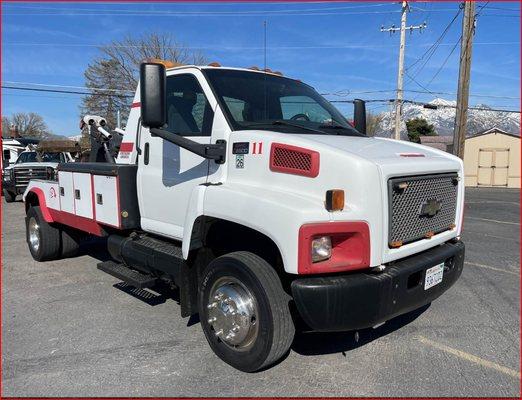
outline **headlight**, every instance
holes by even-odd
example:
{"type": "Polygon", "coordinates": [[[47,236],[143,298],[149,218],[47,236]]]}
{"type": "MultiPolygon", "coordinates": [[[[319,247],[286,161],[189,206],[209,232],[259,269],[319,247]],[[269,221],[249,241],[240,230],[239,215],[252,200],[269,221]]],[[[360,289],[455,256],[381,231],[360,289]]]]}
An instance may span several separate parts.
{"type": "Polygon", "coordinates": [[[9,170],[7,171],[4,170],[2,175],[4,180],[6,181],[10,181],[11,179],[10,171],[9,170]]]}
{"type": "Polygon", "coordinates": [[[329,236],[323,236],[313,239],[311,243],[312,261],[313,263],[326,260],[331,257],[332,248],[331,237],[329,236]]]}

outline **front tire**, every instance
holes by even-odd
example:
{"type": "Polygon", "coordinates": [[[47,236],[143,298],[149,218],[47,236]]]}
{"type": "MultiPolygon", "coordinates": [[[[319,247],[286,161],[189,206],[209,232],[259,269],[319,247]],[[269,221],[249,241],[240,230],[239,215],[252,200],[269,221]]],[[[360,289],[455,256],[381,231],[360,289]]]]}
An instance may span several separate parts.
{"type": "Polygon", "coordinates": [[[26,238],[32,257],[37,261],[45,261],[58,259],[60,256],[60,230],[57,228],[47,223],[44,219],[39,206],[29,208],[26,218],[26,238]]]}
{"type": "Polygon", "coordinates": [[[203,273],[200,286],[198,303],[200,319],[206,338],[214,352],[225,362],[237,369],[246,372],[253,372],[269,366],[281,359],[288,351],[293,340],[295,330],[288,305],[289,297],[284,291],[277,273],[266,261],[253,253],[241,251],[218,257],[209,264],[203,273]]]}

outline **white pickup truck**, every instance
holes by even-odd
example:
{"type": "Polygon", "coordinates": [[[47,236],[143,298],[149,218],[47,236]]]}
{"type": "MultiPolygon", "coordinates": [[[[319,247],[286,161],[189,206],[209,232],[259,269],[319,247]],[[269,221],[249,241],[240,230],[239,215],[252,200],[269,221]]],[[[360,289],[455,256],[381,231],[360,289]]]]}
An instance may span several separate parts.
{"type": "Polygon", "coordinates": [[[17,196],[24,193],[28,184],[31,179],[42,179],[52,180],[55,176],[56,169],[59,163],[72,162],[75,160],[69,152],[51,152],[40,154],[33,150],[21,152],[16,161],[16,162],[4,168],[2,175],[2,186],[3,192],[6,202],[10,203],[15,201],[17,196]]]}
{"type": "Polygon", "coordinates": [[[107,238],[107,247],[114,260],[98,264],[98,268],[138,288],[153,288],[162,280],[179,288],[182,317],[199,313],[201,324],[211,348],[222,360],[242,371],[255,371],[275,363],[287,353],[293,341],[296,321],[304,322],[306,329],[321,331],[346,331],[372,327],[431,302],[453,285],[462,273],[465,246],[460,240],[464,200],[463,162],[450,154],[416,144],[365,136],[365,103],[356,100],[354,129],[343,116],[308,84],[267,71],[206,66],[172,66],[165,62],[149,62],[141,64],[140,83],[135,95],[123,140],[115,163],[71,163],[58,165],[58,181],[32,180],[24,194],[28,245],[33,258],[42,261],[73,255],[81,232],[107,238]]]}

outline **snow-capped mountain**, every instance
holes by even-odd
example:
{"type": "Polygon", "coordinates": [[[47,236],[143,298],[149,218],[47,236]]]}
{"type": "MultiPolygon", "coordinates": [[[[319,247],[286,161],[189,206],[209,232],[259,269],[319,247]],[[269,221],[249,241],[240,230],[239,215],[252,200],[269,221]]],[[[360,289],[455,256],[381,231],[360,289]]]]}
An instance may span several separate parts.
{"type": "Polygon", "coordinates": [[[82,138],[82,134],[79,135],[69,136],[68,139],[74,141],[80,141],[82,138]]]}
{"type": "MultiPolygon", "coordinates": [[[[456,102],[438,98],[427,104],[438,107],[435,109],[425,108],[421,105],[411,104],[406,103],[403,107],[403,121],[415,118],[423,118],[435,127],[435,131],[440,135],[452,135],[454,126],[455,112],[456,102]]],[[[507,112],[488,111],[491,107],[484,105],[478,105],[473,108],[483,108],[483,110],[469,110],[468,114],[467,135],[469,136],[484,130],[495,127],[510,133],[520,134],[520,114],[507,112]]],[[[392,107],[389,111],[382,113],[383,118],[377,135],[389,137],[394,128],[394,115],[392,107]]],[[[406,126],[404,121],[402,130],[402,134],[406,136],[406,126]]]]}

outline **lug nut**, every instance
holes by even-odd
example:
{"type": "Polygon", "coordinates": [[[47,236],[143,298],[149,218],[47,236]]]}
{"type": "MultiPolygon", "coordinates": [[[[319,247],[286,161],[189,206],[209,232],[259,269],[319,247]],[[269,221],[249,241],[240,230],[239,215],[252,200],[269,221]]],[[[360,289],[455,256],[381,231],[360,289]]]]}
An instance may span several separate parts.
{"type": "Polygon", "coordinates": [[[208,319],[208,323],[211,324],[217,320],[217,318],[215,317],[210,318],[208,319]]]}
{"type": "Polygon", "coordinates": [[[217,305],[217,303],[215,302],[208,304],[207,309],[211,309],[216,307],[217,305]]]}
{"type": "Polygon", "coordinates": [[[221,336],[223,334],[223,330],[222,329],[220,330],[215,332],[216,337],[217,336],[221,336]]]}

